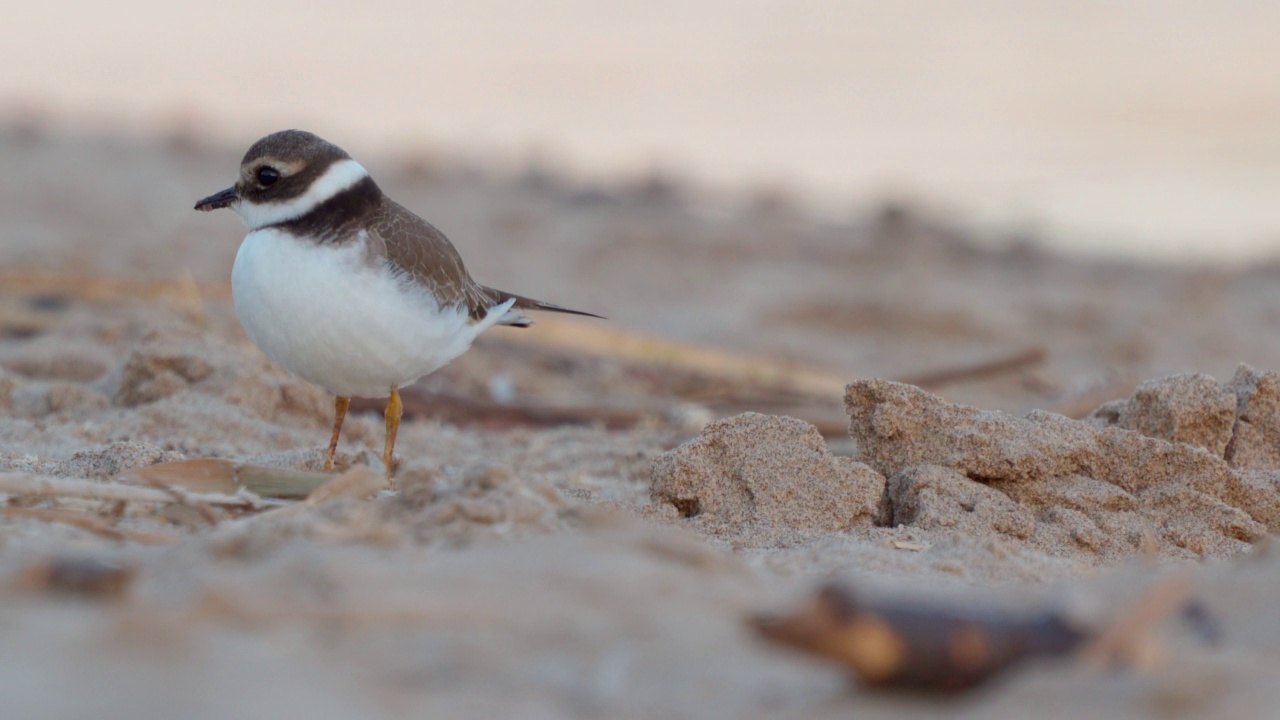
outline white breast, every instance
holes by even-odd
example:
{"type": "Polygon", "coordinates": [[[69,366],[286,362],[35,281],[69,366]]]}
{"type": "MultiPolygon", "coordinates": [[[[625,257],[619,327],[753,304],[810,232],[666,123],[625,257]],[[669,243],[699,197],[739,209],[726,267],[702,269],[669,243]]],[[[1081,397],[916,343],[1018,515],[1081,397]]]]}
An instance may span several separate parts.
{"type": "Polygon", "coordinates": [[[274,229],[253,230],[242,242],[233,267],[232,284],[236,312],[248,336],[273,360],[295,374],[340,396],[386,397],[392,388],[402,387],[439,368],[467,350],[477,334],[493,324],[510,308],[510,301],[496,307],[480,323],[469,323],[465,306],[442,308],[428,291],[388,265],[369,266],[364,241],[323,246],[274,229]]]}

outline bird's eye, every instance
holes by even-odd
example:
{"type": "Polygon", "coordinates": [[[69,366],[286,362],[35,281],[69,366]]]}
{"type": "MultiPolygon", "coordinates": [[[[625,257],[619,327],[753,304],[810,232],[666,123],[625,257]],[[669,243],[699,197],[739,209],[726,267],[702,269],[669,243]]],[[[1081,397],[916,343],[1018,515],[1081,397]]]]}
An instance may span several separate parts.
{"type": "Polygon", "coordinates": [[[264,166],[257,171],[256,176],[258,182],[263,186],[269,186],[275,183],[280,177],[280,173],[275,169],[268,166],[264,166]]]}

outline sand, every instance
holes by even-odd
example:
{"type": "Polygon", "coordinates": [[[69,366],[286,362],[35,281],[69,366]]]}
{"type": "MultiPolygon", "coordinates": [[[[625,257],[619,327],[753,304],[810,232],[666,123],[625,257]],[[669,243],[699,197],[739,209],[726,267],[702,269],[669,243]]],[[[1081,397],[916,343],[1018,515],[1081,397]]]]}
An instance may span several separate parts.
{"type": "MultiPolygon", "coordinates": [[[[848,378],[829,400],[849,425],[846,437],[825,437],[805,419],[750,412],[703,421],[688,407],[735,386],[599,358],[531,351],[498,332],[424,385],[475,398],[567,398],[577,402],[670,401],[672,411],[619,430],[597,425],[487,427],[413,418],[400,429],[398,490],[281,512],[8,496],[0,533],[0,716],[21,717],[615,717],[1027,717],[1049,709],[1064,717],[1259,716],[1274,704],[1280,628],[1272,612],[1280,571],[1269,537],[1280,522],[1280,361],[1273,265],[1246,270],[1125,265],[1050,255],[1033,246],[970,238],[901,208],[838,226],[780,206],[712,205],[679,187],[572,187],[553,178],[502,177],[446,166],[392,173],[386,181],[413,206],[439,212],[478,275],[497,284],[611,315],[618,327],[833,366],[848,378]],[[1168,572],[1186,572],[1221,636],[1211,644],[1174,619],[1159,628],[1164,648],[1142,667],[1097,673],[1069,660],[1029,664],[974,695],[948,699],[871,692],[854,686],[837,667],[763,642],[748,625],[754,614],[789,607],[831,577],[884,597],[932,598],[996,608],[1059,607],[1099,624],[1168,572]],[[927,390],[890,379],[1003,354],[1039,345],[1047,360],[927,390]],[[85,562],[122,568],[103,586],[84,578],[85,562]],[[90,514],[116,534],[65,520],[90,514]]],[[[0,471],[107,483],[131,468],[206,456],[307,471],[320,468],[332,399],[270,364],[245,338],[218,283],[225,283],[238,229],[185,208],[230,173],[231,149],[32,134],[3,134],[4,181],[22,192],[0,195],[0,252],[10,279],[0,291],[0,471]],[[173,203],[142,207],[114,178],[123,165],[132,178],[181,176],[173,203]],[[61,276],[113,281],[116,292],[61,276]]],[[[348,419],[338,467],[379,466],[382,418],[363,412],[348,419]]]]}

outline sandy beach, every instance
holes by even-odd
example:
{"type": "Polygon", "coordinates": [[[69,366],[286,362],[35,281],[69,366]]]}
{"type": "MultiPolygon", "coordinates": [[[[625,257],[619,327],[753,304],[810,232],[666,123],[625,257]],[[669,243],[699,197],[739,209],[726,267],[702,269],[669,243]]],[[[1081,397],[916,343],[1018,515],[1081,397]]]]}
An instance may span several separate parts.
{"type": "Polygon", "coordinates": [[[1194,266],[1062,256],[1023,234],[976,235],[929,210],[901,202],[837,222],[773,196],[743,193],[712,201],[679,179],[587,181],[536,168],[494,169],[405,152],[361,158],[390,194],[444,228],[482,281],[607,315],[610,321],[544,319],[532,328],[492,330],[465,356],[408,391],[395,493],[381,488],[382,419],[370,405],[349,418],[337,461],[345,483],[309,500],[259,498],[165,469],[200,458],[297,474],[320,469],[332,398],[274,366],[244,337],[229,301],[228,272],[242,231],[234,216],[190,213],[194,200],[225,186],[243,149],[187,135],[133,139],[11,125],[0,132],[0,408],[0,548],[0,707],[5,717],[512,717],[934,717],[1032,717],[1260,717],[1274,702],[1280,628],[1271,609],[1280,577],[1270,538],[1280,521],[1280,265],[1194,266]],[[976,693],[954,696],[868,690],[834,664],[767,641],[751,625],[761,614],[787,612],[832,579],[890,603],[927,601],[1019,613],[1053,609],[1085,628],[1105,628],[1148,591],[1176,576],[1215,632],[1206,637],[1175,612],[1125,646],[1142,650],[1102,670],[1069,656],[1018,665],[976,693]]]}

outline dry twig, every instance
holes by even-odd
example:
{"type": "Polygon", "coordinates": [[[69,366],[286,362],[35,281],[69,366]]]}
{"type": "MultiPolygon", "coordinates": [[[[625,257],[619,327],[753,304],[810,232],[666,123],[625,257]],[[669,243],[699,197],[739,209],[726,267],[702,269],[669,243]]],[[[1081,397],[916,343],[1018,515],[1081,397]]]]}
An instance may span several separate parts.
{"type": "Polygon", "coordinates": [[[176,541],[178,537],[169,533],[122,528],[100,516],[86,512],[57,509],[11,507],[3,509],[7,518],[22,517],[50,522],[62,523],[115,540],[125,540],[148,544],[166,544],[176,541]]]}
{"type": "Polygon", "coordinates": [[[901,379],[900,382],[928,389],[956,383],[961,381],[978,380],[1027,368],[1044,362],[1048,355],[1046,348],[1037,346],[1019,351],[1015,353],[972,364],[941,368],[914,374],[901,379]]]}
{"type": "MultiPolygon", "coordinates": [[[[73,497],[97,500],[168,504],[176,501],[172,492],[150,487],[142,487],[110,482],[101,482],[18,473],[0,473],[0,493],[44,497],[73,497]]],[[[285,502],[257,497],[246,493],[234,494],[194,493],[187,496],[187,502],[197,502],[215,506],[251,509],[283,506],[285,502]]]]}
{"type": "Polygon", "coordinates": [[[1100,632],[1085,645],[1080,654],[1080,659],[1086,666],[1100,670],[1118,666],[1146,668],[1155,661],[1159,654],[1154,632],[1157,626],[1174,615],[1186,610],[1194,583],[1189,573],[1181,572],[1166,577],[1145,591],[1100,632]]]}

